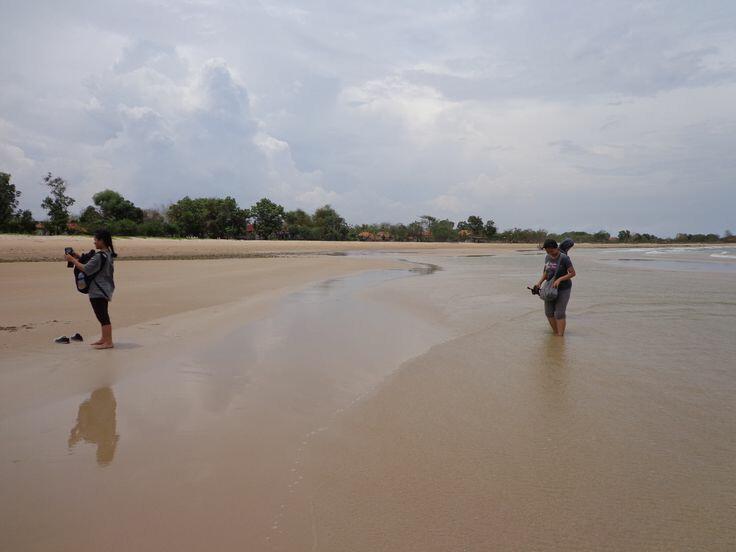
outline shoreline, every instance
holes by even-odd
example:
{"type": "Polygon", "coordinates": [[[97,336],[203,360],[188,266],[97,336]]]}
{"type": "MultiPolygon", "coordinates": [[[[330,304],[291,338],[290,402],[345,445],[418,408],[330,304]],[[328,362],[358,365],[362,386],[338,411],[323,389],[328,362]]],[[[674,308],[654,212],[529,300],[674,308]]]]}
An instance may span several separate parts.
{"type": "MultiPolygon", "coordinates": [[[[428,253],[442,251],[458,254],[463,252],[482,253],[539,250],[535,243],[515,243],[497,242],[475,243],[437,242],[391,242],[255,240],[234,240],[116,237],[115,244],[121,260],[187,260],[271,258],[316,255],[325,256],[355,253],[428,253]]],[[[91,236],[40,236],[0,234],[0,264],[23,262],[57,262],[63,259],[63,248],[69,246],[80,252],[92,248],[91,236]]],[[[690,244],[674,243],[668,244],[646,243],[576,243],[576,249],[620,249],[726,247],[736,244],[690,244]]]]}

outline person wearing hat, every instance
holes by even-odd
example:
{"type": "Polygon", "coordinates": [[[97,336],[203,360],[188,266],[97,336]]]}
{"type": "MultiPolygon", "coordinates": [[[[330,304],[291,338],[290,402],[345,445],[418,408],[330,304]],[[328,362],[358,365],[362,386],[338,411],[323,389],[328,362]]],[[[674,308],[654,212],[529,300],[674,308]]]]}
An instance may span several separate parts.
{"type": "Polygon", "coordinates": [[[570,298],[572,285],[571,279],[575,277],[576,273],[569,256],[562,252],[558,244],[554,239],[549,238],[544,241],[543,247],[546,252],[544,266],[541,277],[535,286],[538,290],[542,283],[548,280],[552,280],[552,285],[558,289],[557,299],[550,301],[545,301],[545,314],[554,333],[559,336],[564,336],[566,325],[566,308],[570,298]]]}

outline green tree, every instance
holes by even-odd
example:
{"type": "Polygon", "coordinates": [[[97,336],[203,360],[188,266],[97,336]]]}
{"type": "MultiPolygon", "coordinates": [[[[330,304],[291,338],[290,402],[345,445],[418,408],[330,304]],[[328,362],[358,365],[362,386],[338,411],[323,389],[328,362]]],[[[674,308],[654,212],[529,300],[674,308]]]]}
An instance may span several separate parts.
{"type": "Polygon", "coordinates": [[[204,237],[204,213],[200,208],[200,204],[186,195],[185,197],[170,206],[167,213],[169,219],[176,229],[176,233],[183,237],[204,237]]]}
{"type": "MultiPolygon", "coordinates": [[[[192,199],[187,196],[168,207],[168,217],[178,235],[186,237],[190,236],[202,238],[233,238],[245,235],[248,218],[248,212],[238,207],[236,201],[232,197],[220,198],[200,198],[192,199]]],[[[145,228],[154,229],[162,224],[160,220],[158,225],[147,224],[145,228]]]]}
{"type": "Polygon", "coordinates": [[[137,207],[130,201],[126,199],[119,193],[112,190],[107,189],[97,193],[93,197],[93,202],[98,208],[101,216],[104,221],[124,220],[125,219],[137,222],[142,222],[143,218],[143,210],[137,207]]]}
{"type": "Polygon", "coordinates": [[[421,216],[419,221],[421,225],[425,235],[431,235],[431,226],[437,221],[436,217],[428,215],[421,216]]]}
{"type": "Polygon", "coordinates": [[[14,232],[23,233],[33,233],[36,228],[36,223],[30,210],[19,210],[14,216],[11,221],[10,230],[14,232]]]}
{"type": "Polygon", "coordinates": [[[409,230],[407,226],[403,224],[399,223],[400,224],[391,225],[390,231],[390,235],[394,241],[406,242],[409,238],[409,230]]]}
{"type": "Polygon", "coordinates": [[[235,199],[229,196],[223,199],[211,199],[207,200],[207,207],[209,223],[207,225],[207,236],[211,238],[234,238],[244,236],[249,216],[248,211],[239,208],[235,199]]]}
{"type": "Polygon", "coordinates": [[[115,235],[126,236],[134,236],[139,234],[138,222],[128,219],[118,219],[105,223],[110,232],[115,235]]]}
{"type": "Polygon", "coordinates": [[[434,219],[430,226],[430,233],[434,241],[446,242],[456,239],[456,233],[454,229],[455,223],[447,219],[439,220],[434,219]]]}
{"type": "Polygon", "coordinates": [[[254,228],[259,237],[263,239],[270,239],[274,237],[278,237],[278,234],[282,229],[284,221],[284,208],[266,198],[262,198],[249,210],[254,221],[254,228]]]}
{"type": "Polygon", "coordinates": [[[631,232],[628,230],[622,230],[618,232],[618,238],[620,242],[627,242],[631,240],[631,232]]]}
{"type": "Polygon", "coordinates": [[[336,241],[345,240],[348,234],[349,228],[345,220],[329,205],[326,205],[317,209],[312,217],[316,238],[322,240],[336,241]]]}
{"type": "Polygon", "coordinates": [[[79,222],[86,230],[91,231],[102,224],[103,219],[101,213],[94,207],[90,205],[85,208],[80,215],[79,222]]]}
{"type": "Polygon", "coordinates": [[[414,221],[407,226],[407,237],[414,241],[422,241],[424,236],[424,229],[423,224],[419,221],[414,221]]]}
{"type": "MultiPolygon", "coordinates": [[[[514,228],[506,230],[497,235],[501,239],[513,243],[539,243],[547,237],[547,232],[543,229],[539,229],[535,230],[531,228],[521,229],[523,228],[514,227],[514,228]]],[[[549,237],[553,237],[553,235],[549,235],[549,237]]]]}
{"type": "Polygon", "coordinates": [[[494,220],[489,219],[485,224],[483,228],[483,233],[489,240],[496,236],[497,230],[494,220]]]}
{"type": "Polygon", "coordinates": [[[16,189],[15,185],[10,182],[12,176],[8,173],[0,172],[0,230],[7,230],[11,224],[16,213],[15,212],[18,206],[18,202],[21,192],[16,189]]]}
{"type": "Polygon", "coordinates": [[[606,232],[608,231],[601,230],[592,235],[592,240],[595,242],[599,242],[601,243],[608,242],[610,238],[610,233],[606,232]]]}
{"type": "Polygon", "coordinates": [[[48,229],[51,234],[59,234],[66,231],[69,220],[69,207],[75,203],[75,200],[66,194],[67,185],[64,179],[60,177],[55,177],[49,172],[43,179],[44,184],[50,189],[50,195],[43,199],[41,206],[47,211],[49,217],[48,224],[48,229]]]}
{"type": "Polygon", "coordinates": [[[473,236],[481,236],[484,231],[484,227],[482,218],[478,216],[469,216],[467,220],[467,225],[473,236]]]}
{"type": "Polygon", "coordinates": [[[144,210],[144,220],[138,226],[138,231],[140,235],[153,237],[160,236],[170,236],[176,234],[176,228],[167,221],[162,210],[149,208],[144,210]]]}
{"type": "Polygon", "coordinates": [[[312,217],[302,209],[298,209],[293,211],[289,211],[284,214],[284,220],[286,228],[286,234],[289,240],[308,240],[314,237],[312,225],[313,226],[312,217]]]}

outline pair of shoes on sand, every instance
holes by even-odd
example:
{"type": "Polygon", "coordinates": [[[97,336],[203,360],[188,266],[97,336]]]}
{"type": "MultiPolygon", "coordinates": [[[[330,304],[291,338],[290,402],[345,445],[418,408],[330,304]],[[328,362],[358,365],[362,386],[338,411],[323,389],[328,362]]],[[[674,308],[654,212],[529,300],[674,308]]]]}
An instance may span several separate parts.
{"type": "Polygon", "coordinates": [[[53,341],[58,344],[68,344],[72,341],[79,342],[83,342],[83,338],[79,332],[70,337],[64,336],[60,336],[53,341]]]}

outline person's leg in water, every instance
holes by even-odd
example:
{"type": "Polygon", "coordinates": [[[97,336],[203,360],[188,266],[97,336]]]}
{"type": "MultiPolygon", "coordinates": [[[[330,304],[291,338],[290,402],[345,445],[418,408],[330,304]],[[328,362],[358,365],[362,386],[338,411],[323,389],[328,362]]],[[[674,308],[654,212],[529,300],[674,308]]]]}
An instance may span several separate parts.
{"type": "Polygon", "coordinates": [[[566,326],[566,319],[562,318],[564,319],[556,319],[557,329],[557,335],[561,337],[563,337],[565,332],[566,326]]]}
{"type": "Polygon", "coordinates": [[[547,318],[552,329],[553,333],[557,334],[558,332],[557,320],[555,318],[555,309],[556,301],[544,301],[545,310],[545,314],[547,318]]]}
{"type": "Polygon", "coordinates": [[[570,298],[571,290],[572,289],[559,290],[557,300],[555,301],[554,312],[554,317],[556,324],[556,334],[561,337],[563,337],[566,329],[566,308],[570,298]]]}
{"type": "Polygon", "coordinates": [[[101,325],[101,338],[97,341],[90,344],[93,348],[102,349],[113,348],[112,333],[112,328],[108,311],[108,300],[101,298],[91,298],[90,301],[96,316],[101,325]]]}

